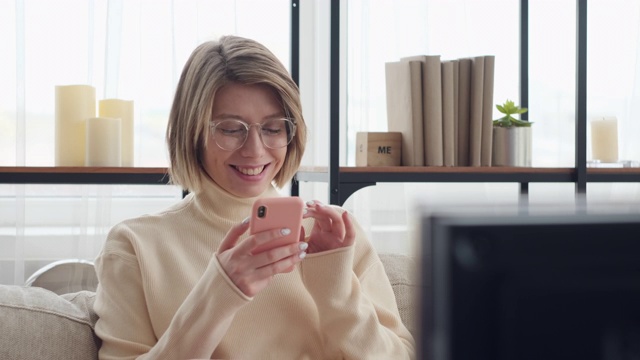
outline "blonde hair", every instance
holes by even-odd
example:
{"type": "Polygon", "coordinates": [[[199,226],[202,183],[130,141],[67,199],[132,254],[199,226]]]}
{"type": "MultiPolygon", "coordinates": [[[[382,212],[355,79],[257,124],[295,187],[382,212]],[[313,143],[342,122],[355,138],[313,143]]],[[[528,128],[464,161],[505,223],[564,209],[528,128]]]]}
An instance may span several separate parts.
{"type": "Polygon", "coordinates": [[[201,188],[201,178],[205,171],[202,164],[201,157],[208,143],[209,125],[216,92],[225,85],[230,83],[249,84],[263,84],[269,86],[277,96],[283,108],[285,116],[296,124],[296,133],[288,147],[283,166],[274,178],[275,185],[281,188],[293,177],[299,166],[304,152],[306,141],[306,126],[302,114],[299,90],[284,66],[271,51],[261,44],[253,40],[236,36],[225,36],[216,41],[211,41],[201,44],[193,51],[185,65],[178,84],[170,113],[166,135],[170,160],[169,173],[172,183],[178,185],[191,192],[198,192],[201,188]]]}

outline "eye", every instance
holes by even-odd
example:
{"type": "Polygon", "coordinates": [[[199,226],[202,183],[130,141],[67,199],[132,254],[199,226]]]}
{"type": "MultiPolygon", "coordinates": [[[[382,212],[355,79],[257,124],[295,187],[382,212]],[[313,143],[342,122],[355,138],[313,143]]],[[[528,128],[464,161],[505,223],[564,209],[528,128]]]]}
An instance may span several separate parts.
{"type": "Polygon", "coordinates": [[[285,131],[285,122],[282,120],[273,120],[275,121],[270,121],[262,125],[262,131],[264,135],[267,135],[271,136],[278,135],[285,131]]]}
{"type": "Polygon", "coordinates": [[[233,121],[223,121],[217,124],[216,128],[222,135],[229,136],[238,136],[244,134],[246,130],[245,126],[239,122],[233,121]]]}

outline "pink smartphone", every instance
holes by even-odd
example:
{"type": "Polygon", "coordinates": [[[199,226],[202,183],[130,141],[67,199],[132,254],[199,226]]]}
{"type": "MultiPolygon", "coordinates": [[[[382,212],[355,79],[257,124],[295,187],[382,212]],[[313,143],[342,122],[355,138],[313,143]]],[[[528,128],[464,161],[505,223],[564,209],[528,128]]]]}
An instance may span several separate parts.
{"type": "Polygon", "coordinates": [[[260,198],[254,202],[250,219],[250,234],[272,229],[277,229],[288,228],[292,231],[289,235],[275,239],[254,249],[252,253],[257,253],[272,249],[281,246],[299,241],[300,229],[302,222],[304,203],[300,197],[275,197],[273,198],[260,198]]]}

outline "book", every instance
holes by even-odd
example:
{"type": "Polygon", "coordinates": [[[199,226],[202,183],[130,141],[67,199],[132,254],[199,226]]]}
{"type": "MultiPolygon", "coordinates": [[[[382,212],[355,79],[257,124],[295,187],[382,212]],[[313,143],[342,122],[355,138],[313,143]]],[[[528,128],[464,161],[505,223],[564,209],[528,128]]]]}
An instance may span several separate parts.
{"type": "Polygon", "coordinates": [[[401,165],[406,166],[424,166],[423,118],[422,97],[422,64],[418,61],[385,62],[385,77],[388,131],[393,132],[400,132],[402,136],[402,156],[401,165]]]}
{"type": "Polygon", "coordinates": [[[459,73],[458,78],[458,150],[457,166],[469,166],[469,151],[470,139],[469,135],[470,109],[471,70],[471,58],[460,58],[458,62],[459,73]]]}
{"type": "Polygon", "coordinates": [[[455,150],[455,121],[454,98],[454,63],[451,61],[442,61],[441,64],[442,111],[443,145],[443,166],[454,166],[455,150]]]}
{"type": "Polygon", "coordinates": [[[493,128],[493,120],[492,118],[494,105],[493,101],[494,83],[495,55],[486,55],[484,59],[483,91],[482,96],[482,126],[481,149],[481,166],[492,166],[492,161],[493,128]]]}
{"type": "Polygon", "coordinates": [[[471,80],[470,97],[469,146],[469,166],[481,166],[482,136],[483,101],[484,79],[484,56],[471,57],[471,80]]]}
{"type": "Polygon", "coordinates": [[[456,60],[452,60],[453,66],[453,77],[454,105],[454,166],[458,166],[458,153],[459,145],[458,147],[459,119],[459,62],[456,58],[456,60]]]}
{"type": "Polygon", "coordinates": [[[441,67],[440,55],[418,55],[401,58],[401,61],[422,61],[423,97],[423,118],[424,148],[425,152],[424,157],[426,166],[443,166],[443,142],[442,119],[441,67]]]}

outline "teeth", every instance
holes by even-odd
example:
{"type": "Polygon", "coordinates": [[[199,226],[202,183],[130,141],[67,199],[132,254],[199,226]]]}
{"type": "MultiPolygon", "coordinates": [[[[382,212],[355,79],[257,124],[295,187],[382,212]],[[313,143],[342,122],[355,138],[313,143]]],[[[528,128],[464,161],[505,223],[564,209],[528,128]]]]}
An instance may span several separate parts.
{"type": "Polygon", "coordinates": [[[251,176],[260,174],[263,171],[264,167],[265,166],[259,166],[261,167],[253,168],[244,168],[236,167],[237,170],[246,175],[250,175],[251,176]]]}

